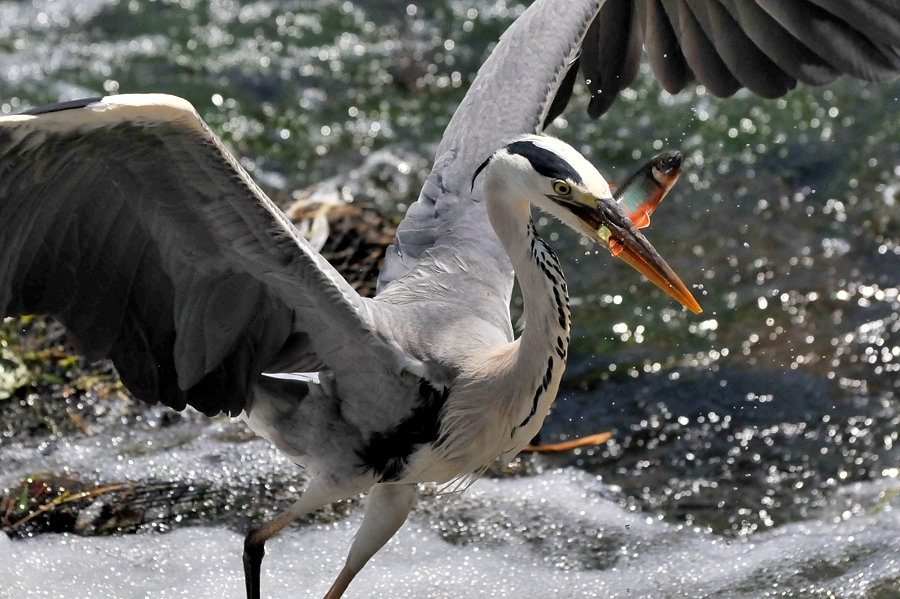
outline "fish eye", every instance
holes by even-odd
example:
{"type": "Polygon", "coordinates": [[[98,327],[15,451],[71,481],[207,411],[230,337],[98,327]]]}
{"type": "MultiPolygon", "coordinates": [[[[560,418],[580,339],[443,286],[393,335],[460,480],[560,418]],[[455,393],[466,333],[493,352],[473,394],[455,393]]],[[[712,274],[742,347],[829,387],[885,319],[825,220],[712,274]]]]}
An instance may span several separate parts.
{"type": "Polygon", "coordinates": [[[553,189],[556,194],[560,196],[565,196],[571,194],[571,186],[567,183],[563,181],[559,180],[553,183],[553,189]]]}

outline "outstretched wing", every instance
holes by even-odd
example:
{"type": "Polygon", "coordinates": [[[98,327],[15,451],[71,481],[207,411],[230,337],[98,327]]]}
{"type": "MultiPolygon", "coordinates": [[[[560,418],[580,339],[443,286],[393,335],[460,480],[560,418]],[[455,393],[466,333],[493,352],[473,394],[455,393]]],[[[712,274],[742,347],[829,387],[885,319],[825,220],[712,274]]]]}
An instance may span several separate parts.
{"type": "Polygon", "coordinates": [[[798,82],[824,86],[844,74],[867,81],[880,82],[895,79],[900,73],[900,3],[875,0],[606,0],[588,31],[580,63],[592,97],[588,112],[595,119],[607,111],[619,93],[636,78],[643,44],[655,76],[669,93],[676,93],[696,79],[717,97],[728,97],[743,87],[765,98],[778,98],[794,88],[798,82]]]}
{"type": "Polygon", "coordinates": [[[364,389],[395,397],[418,392],[413,382],[403,382],[398,376],[403,365],[394,350],[373,333],[368,305],[307,242],[238,164],[187,101],[165,95],[126,95],[72,102],[0,119],[0,310],[3,314],[52,313],[65,323],[89,357],[111,356],[125,384],[140,399],[181,409],[188,404],[208,414],[240,414],[259,374],[287,351],[334,371],[340,393],[352,396],[364,389]]]}
{"type": "MultiPolygon", "coordinates": [[[[589,115],[599,118],[637,75],[643,47],[652,68],[665,90],[675,94],[695,79],[720,98],[730,96],[743,86],[767,99],[782,96],[801,82],[823,86],[843,74],[870,81],[886,81],[900,75],[900,4],[883,0],[552,0],[538,0],[510,27],[481,69],[447,129],[438,150],[436,164],[417,202],[411,205],[388,252],[378,287],[379,293],[408,274],[408,288],[421,283],[420,268],[431,268],[448,251],[439,248],[470,244],[462,263],[485,262],[489,268],[480,290],[489,293],[511,280],[511,269],[487,221],[478,184],[471,191],[471,179],[478,165],[506,141],[522,134],[540,133],[567,105],[580,69],[591,93],[589,115]]],[[[504,308],[508,293],[493,306],[504,308]]]]}
{"type": "Polygon", "coordinates": [[[389,248],[378,286],[379,296],[388,301],[396,301],[406,294],[415,295],[423,284],[439,290],[446,301],[466,307],[475,296],[480,315],[501,327],[512,337],[509,321],[509,303],[513,277],[511,265],[488,221],[482,197],[480,180],[473,181],[473,175],[480,164],[505,143],[522,134],[540,132],[552,102],[578,54],[581,40],[598,7],[598,2],[572,1],[537,1],[507,30],[481,69],[446,130],[438,149],[435,165],[416,203],[412,204],[398,229],[394,246],[389,248]],[[457,283],[463,276],[467,284],[457,283]]]}

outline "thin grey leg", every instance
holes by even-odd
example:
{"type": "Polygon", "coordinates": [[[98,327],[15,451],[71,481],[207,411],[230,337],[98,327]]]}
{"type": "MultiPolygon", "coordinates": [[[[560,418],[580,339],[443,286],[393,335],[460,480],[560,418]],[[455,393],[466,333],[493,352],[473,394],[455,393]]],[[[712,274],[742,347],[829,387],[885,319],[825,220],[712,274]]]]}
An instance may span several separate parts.
{"type": "Polygon", "coordinates": [[[376,552],[392,537],[405,521],[415,500],[416,486],[403,484],[376,484],[370,491],[363,521],[354,539],[344,567],[323,599],[339,599],[355,576],[376,552]]]}
{"type": "Polygon", "coordinates": [[[286,510],[268,522],[250,531],[245,538],[243,556],[247,599],[260,599],[260,583],[261,563],[265,553],[264,548],[265,542],[299,517],[330,504],[353,496],[364,491],[371,483],[371,479],[355,480],[348,484],[337,484],[327,476],[321,476],[312,480],[300,499],[286,510]]]}

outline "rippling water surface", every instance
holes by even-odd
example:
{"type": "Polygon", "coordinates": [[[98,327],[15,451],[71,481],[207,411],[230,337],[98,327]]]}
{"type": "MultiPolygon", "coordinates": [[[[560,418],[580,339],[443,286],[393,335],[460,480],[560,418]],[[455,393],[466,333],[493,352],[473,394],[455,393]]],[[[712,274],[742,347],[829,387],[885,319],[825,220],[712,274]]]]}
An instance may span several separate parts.
{"type": "MultiPolygon", "coordinates": [[[[900,597],[896,508],[900,374],[900,84],[870,85],[842,80],[826,89],[801,88],[779,101],[763,101],[744,93],[722,103],[697,86],[675,96],[664,93],[645,70],[598,123],[585,118],[583,92],[551,131],[579,147],[612,182],[622,183],[635,168],[662,149],[680,149],[687,158],[682,179],[654,216],[647,236],[696,293],[705,313],[690,315],[626,267],[545,219],[538,226],[561,255],[573,297],[573,351],[565,386],[542,432],[544,441],[612,429],[615,440],[602,447],[535,461],[531,477],[484,480],[459,500],[425,499],[395,547],[377,558],[359,596],[537,596],[900,597]]],[[[268,191],[286,196],[313,188],[398,215],[414,200],[444,127],[493,43],[525,6],[501,2],[292,1],[0,1],[0,111],[7,113],[61,100],[112,93],[161,91],[186,97],[268,191]]],[[[255,516],[252,494],[262,494],[266,511],[289,500],[303,476],[259,441],[248,441],[237,425],[189,416],[170,427],[160,411],[104,405],[87,435],[50,433],[26,437],[7,418],[0,445],[0,487],[41,470],[99,480],[205,481],[229,490],[235,510],[206,521],[238,530],[255,516]]],[[[142,586],[178,595],[206,580],[186,576],[183,590],[152,585],[170,552],[188,559],[193,545],[221,552],[222,563],[177,561],[177,568],[226,572],[228,593],[240,591],[237,535],[202,527],[135,539],[0,540],[0,554],[13,552],[0,581],[14,580],[10,596],[55,594],[67,577],[46,578],[47,564],[66,573],[87,554],[75,594],[103,579],[107,552],[126,551],[120,596],[142,596],[142,586]]],[[[352,505],[332,518],[291,532],[280,545],[282,595],[334,574],[359,515],[352,505]]]]}

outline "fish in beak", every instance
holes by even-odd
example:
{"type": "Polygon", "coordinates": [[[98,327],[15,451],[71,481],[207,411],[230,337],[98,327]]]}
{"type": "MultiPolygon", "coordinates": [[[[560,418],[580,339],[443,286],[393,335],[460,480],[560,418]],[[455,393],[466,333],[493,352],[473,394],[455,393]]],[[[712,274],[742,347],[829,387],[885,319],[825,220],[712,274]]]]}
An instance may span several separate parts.
{"type": "Polygon", "coordinates": [[[566,202],[566,207],[585,224],[579,229],[593,240],[610,249],[612,254],[626,262],[693,313],[700,314],[702,309],[684,284],[635,225],[630,215],[614,197],[588,197],[584,194],[575,202],[566,202]]]}
{"type": "Polygon", "coordinates": [[[679,178],[683,161],[683,155],[677,151],[667,151],[653,158],[636,172],[625,184],[615,190],[614,199],[623,206],[637,228],[644,228],[650,225],[650,217],[661,201],[679,178]]]}

